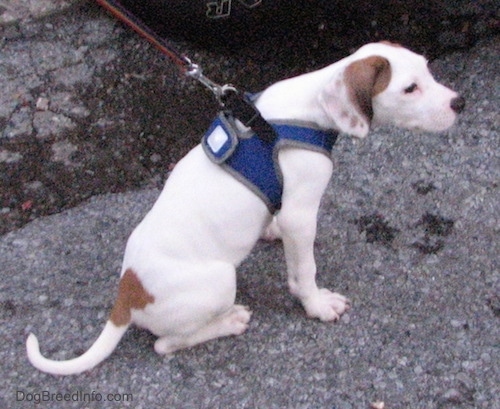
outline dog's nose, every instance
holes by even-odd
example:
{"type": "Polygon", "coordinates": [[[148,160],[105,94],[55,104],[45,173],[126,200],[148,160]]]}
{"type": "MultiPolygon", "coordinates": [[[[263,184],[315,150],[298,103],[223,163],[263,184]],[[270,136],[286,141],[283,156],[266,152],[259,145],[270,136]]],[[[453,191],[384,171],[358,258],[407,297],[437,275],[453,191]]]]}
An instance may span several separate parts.
{"type": "Polygon", "coordinates": [[[459,96],[454,98],[453,98],[450,103],[450,105],[451,109],[457,113],[461,113],[463,110],[465,106],[465,100],[463,97],[459,96]]]}

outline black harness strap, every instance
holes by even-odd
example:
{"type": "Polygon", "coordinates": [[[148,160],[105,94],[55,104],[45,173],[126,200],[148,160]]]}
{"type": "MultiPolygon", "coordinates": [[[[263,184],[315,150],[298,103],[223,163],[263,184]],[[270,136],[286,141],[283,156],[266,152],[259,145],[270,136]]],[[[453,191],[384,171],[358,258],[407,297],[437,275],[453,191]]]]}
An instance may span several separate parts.
{"type": "Polygon", "coordinates": [[[235,91],[227,94],[222,98],[225,109],[229,110],[229,114],[240,121],[245,126],[252,129],[259,138],[268,143],[272,143],[276,138],[277,136],[275,131],[271,124],[264,119],[248,95],[235,91]]]}

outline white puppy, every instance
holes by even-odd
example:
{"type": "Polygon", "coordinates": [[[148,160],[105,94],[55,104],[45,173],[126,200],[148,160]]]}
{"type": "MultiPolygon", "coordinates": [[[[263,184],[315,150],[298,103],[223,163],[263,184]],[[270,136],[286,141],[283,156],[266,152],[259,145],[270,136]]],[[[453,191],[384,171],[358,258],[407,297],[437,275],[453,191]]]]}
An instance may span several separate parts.
{"type": "MultiPolygon", "coordinates": [[[[308,316],[325,321],[335,321],[349,307],[345,296],[318,288],[315,281],[316,267],[313,251],[320,200],[332,173],[332,162],[323,152],[298,146],[284,146],[276,152],[280,175],[283,183],[280,211],[273,216],[264,200],[222,167],[209,159],[202,146],[198,145],[176,165],[156,203],[129,238],[124,258],[117,298],[108,320],[100,336],[85,354],[77,358],[65,361],[52,361],[41,356],[36,337],[31,333],[27,340],[27,353],[32,364],[42,371],[60,375],[80,373],[93,367],[110,355],[129,326],[133,323],[150,331],[159,337],[155,344],[157,353],[165,354],[219,337],[244,333],[251,315],[247,307],[235,305],[236,285],[236,268],[250,252],[260,236],[282,239],[285,251],[290,292],[300,300],[308,316]]],[[[276,83],[265,90],[257,99],[256,106],[269,122],[307,124],[316,129],[342,131],[358,138],[364,138],[372,126],[386,124],[427,131],[442,131],[451,126],[464,105],[464,99],[434,80],[423,57],[394,44],[375,43],[366,45],[350,56],[323,69],[276,83]]]]}

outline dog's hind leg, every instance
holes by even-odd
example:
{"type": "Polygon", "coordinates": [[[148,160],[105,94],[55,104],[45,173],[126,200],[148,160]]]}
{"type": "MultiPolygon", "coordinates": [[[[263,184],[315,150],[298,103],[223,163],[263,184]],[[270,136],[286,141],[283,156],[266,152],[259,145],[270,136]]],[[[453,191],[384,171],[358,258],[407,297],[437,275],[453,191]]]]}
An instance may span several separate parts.
{"type": "Polygon", "coordinates": [[[137,314],[135,322],[140,326],[147,327],[153,320],[154,324],[148,328],[159,337],[154,346],[155,351],[160,354],[170,354],[177,350],[190,347],[216,338],[233,335],[239,335],[247,329],[251,314],[247,307],[235,305],[236,291],[236,273],[234,264],[218,261],[207,261],[203,260],[196,263],[181,263],[171,270],[175,263],[171,260],[157,267],[165,270],[170,268],[170,274],[160,275],[161,279],[157,281],[157,290],[167,295],[162,303],[158,303],[156,309],[150,308],[143,318],[137,314]],[[175,291],[170,290],[175,287],[175,291]]]}
{"type": "Polygon", "coordinates": [[[241,335],[248,327],[248,323],[252,314],[247,307],[239,305],[233,305],[228,311],[217,317],[212,321],[192,334],[183,337],[179,336],[168,336],[160,337],[155,343],[155,351],[160,354],[169,354],[181,349],[190,347],[216,338],[234,335],[241,335]]]}

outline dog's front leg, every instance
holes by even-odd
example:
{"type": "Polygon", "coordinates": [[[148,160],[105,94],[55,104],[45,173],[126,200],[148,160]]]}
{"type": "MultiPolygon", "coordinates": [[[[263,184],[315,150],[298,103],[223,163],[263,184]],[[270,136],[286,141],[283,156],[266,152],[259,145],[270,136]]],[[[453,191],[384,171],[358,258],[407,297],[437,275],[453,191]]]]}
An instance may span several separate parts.
{"type": "Polygon", "coordinates": [[[312,217],[309,212],[299,211],[298,212],[282,213],[278,217],[283,240],[288,272],[288,281],[290,292],[300,300],[308,316],[312,318],[318,318],[322,321],[333,321],[338,320],[340,316],[349,307],[348,300],[343,296],[325,289],[318,288],[316,281],[316,265],[313,251],[316,228],[316,212],[312,217]]]}
{"type": "Polygon", "coordinates": [[[284,177],[284,189],[282,209],[276,217],[276,222],[280,232],[284,247],[288,273],[288,281],[290,290],[293,295],[299,298],[309,317],[318,318],[323,321],[336,321],[349,306],[348,301],[344,296],[325,289],[319,289],[316,283],[316,265],[314,255],[314,243],[316,235],[317,216],[321,198],[330,178],[332,171],[332,162],[322,154],[291,149],[280,153],[280,164],[284,177]]]}

